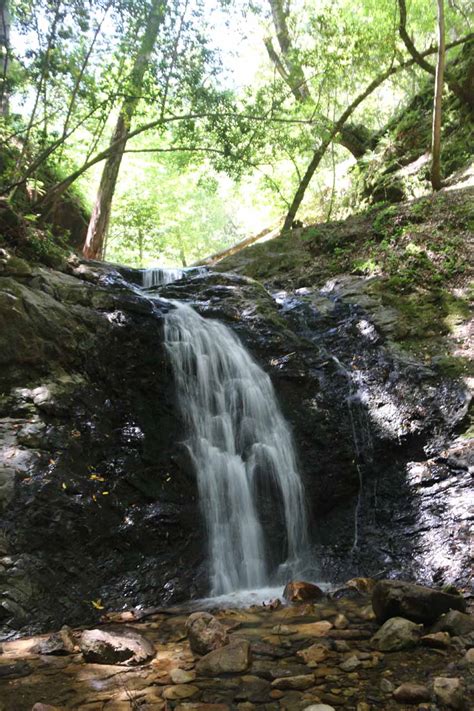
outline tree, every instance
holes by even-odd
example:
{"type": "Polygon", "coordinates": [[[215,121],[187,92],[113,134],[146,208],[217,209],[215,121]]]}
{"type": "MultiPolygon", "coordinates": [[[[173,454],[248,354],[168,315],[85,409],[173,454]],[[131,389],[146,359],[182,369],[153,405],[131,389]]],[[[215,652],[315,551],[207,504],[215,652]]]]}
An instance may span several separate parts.
{"type": "Polygon", "coordinates": [[[105,236],[109,225],[112,202],[122,159],[131,125],[132,120],[139,103],[144,78],[157,38],[160,27],[163,23],[165,12],[164,0],[153,0],[145,31],[126,88],[126,95],[120,111],[111,142],[112,149],[105,162],[102,175],[89,226],[83,252],[86,257],[96,259],[102,255],[105,236]]]}
{"type": "MultiPolygon", "coordinates": [[[[311,160],[300,182],[284,221],[283,231],[291,229],[292,225],[310,182],[328,148],[340,129],[351,116],[361,103],[392,75],[415,64],[417,60],[411,59],[399,65],[389,67],[371,82],[354,100],[345,110],[334,124],[333,128],[320,143],[313,155],[311,160]]],[[[445,47],[443,34],[443,48],[442,55],[444,60],[445,49],[454,47],[472,40],[473,36],[471,34],[466,37],[451,43],[445,47]]],[[[444,79],[440,76],[439,113],[436,118],[439,123],[439,130],[437,134],[438,140],[440,136],[440,129],[441,93],[444,79]]],[[[425,51],[422,56],[426,56],[436,51],[431,49],[425,51]]],[[[433,137],[435,133],[434,118],[433,118],[433,137]]],[[[440,56],[440,48],[437,48],[438,56],[440,56]]],[[[438,0],[441,5],[443,0],[438,0]]]]}
{"type": "MultiPolygon", "coordinates": [[[[416,47],[407,30],[407,12],[405,0],[398,0],[400,24],[399,25],[399,33],[408,51],[419,66],[434,77],[437,75],[437,69],[425,60],[424,56],[420,54],[416,47]]],[[[471,91],[466,91],[444,67],[443,74],[443,79],[454,94],[464,103],[474,109],[474,96],[471,91]]],[[[444,6],[442,12],[443,19],[442,21],[444,27],[444,6]]],[[[439,1],[438,3],[438,13],[439,11],[439,1]]],[[[440,47],[440,41],[437,46],[440,47]]]]}
{"type": "MultiPolygon", "coordinates": [[[[317,107],[304,71],[295,49],[292,44],[288,23],[289,9],[289,3],[285,9],[282,0],[269,0],[274,27],[280,50],[280,54],[275,50],[271,37],[265,38],[264,43],[271,61],[284,81],[288,86],[297,102],[312,103],[313,110],[317,107]]],[[[371,145],[370,132],[363,126],[359,124],[346,124],[341,126],[334,138],[357,158],[361,157],[371,145]]],[[[329,130],[331,129],[331,121],[322,115],[320,118],[329,130]]]]}
{"type": "Polygon", "coordinates": [[[10,49],[10,17],[9,0],[0,0],[0,77],[0,116],[7,116],[9,108],[8,73],[10,49]]]}
{"type": "Polygon", "coordinates": [[[442,103],[442,97],[444,78],[445,50],[444,2],[444,0],[437,0],[438,14],[438,47],[433,108],[432,139],[432,156],[431,179],[432,186],[435,191],[440,190],[442,186],[441,177],[441,125],[442,103]]]}

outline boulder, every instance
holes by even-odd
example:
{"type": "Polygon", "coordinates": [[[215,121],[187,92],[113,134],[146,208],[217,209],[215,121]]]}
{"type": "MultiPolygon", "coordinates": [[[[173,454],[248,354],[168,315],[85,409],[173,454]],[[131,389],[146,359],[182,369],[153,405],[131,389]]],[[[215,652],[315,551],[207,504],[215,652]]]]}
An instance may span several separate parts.
{"type": "Polygon", "coordinates": [[[335,629],[345,629],[349,626],[349,622],[346,616],[345,615],[340,613],[341,614],[336,615],[335,619],[331,621],[335,629]]]}
{"type": "Polygon", "coordinates": [[[412,704],[417,704],[430,700],[431,696],[430,690],[426,686],[416,683],[410,682],[406,682],[396,688],[393,694],[394,699],[399,703],[412,704]]]}
{"type": "Polygon", "coordinates": [[[279,624],[277,625],[276,625],[271,629],[271,633],[277,635],[285,636],[290,635],[295,631],[291,629],[291,628],[285,625],[279,624]]]}
{"type": "Polygon", "coordinates": [[[36,703],[35,703],[31,710],[32,711],[63,711],[63,709],[59,707],[47,704],[44,704],[40,702],[36,703]]]}
{"type": "Polygon", "coordinates": [[[190,684],[179,684],[177,685],[166,687],[163,693],[163,697],[168,700],[173,701],[191,697],[195,695],[199,692],[199,688],[190,684]]]}
{"type": "MultiPolygon", "coordinates": [[[[333,628],[332,623],[326,620],[315,622],[311,622],[294,625],[297,640],[298,639],[310,639],[314,637],[326,637],[333,628]]],[[[347,632],[347,630],[338,630],[337,633],[340,634],[347,632]]]]}
{"type": "Polygon", "coordinates": [[[196,675],[194,671],[187,671],[180,668],[175,668],[170,670],[170,677],[174,684],[179,685],[185,684],[189,683],[195,679],[196,675]]]}
{"type": "Polygon", "coordinates": [[[361,663],[356,655],[351,655],[338,666],[342,671],[349,672],[353,672],[356,668],[360,666],[361,663]]]}
{"type": "Polygon", "coordinates": [[[210,652],[199,660],[196,665],[196,671],[198,675],[207,676],[215,676],[225,673],[237,673],[246,671],[250,664],[250,644],[245,640],[233,640],[232,642],[221,648],[210,652]]]}
{"type": "Polygon", "coordinates": [[[154,656],[155,650],[153,646],[146,638],[129,628],[121,627],[120,630],[106,629],[101,630],[97,629],[84,631],[81,636],[80,647],[86,661],[93,663],[131,666],[140,664],[145,662],[154,656]]]}
{"type": "Polygon", "coordinates": [[[345,583],[345,587],[352,588],[356,590],[362,594],[371,594],[377,582],[374,578],[358,577],[349,580],[345,583]]]}
{"type": "Polygon", "coordinates": [[[197,654],[205,655],[228,644],[229,640],[225,627],[212,615],[206,612],[195,612],[189,616],[186,622],[186,629],[190,646],[192,651],[197,654]]]}
{"type": "Polygon", "coordinates": [[[303,581],[291,581],[284,587],[283,596],[288,602],[301,602],[312,601],[320,599],[324,596],[324,592],[316,585],[303,581]]]}
{"type": "Polygon", "coordinates": [[[437,701],[452,709],[461,709],[465,708],[465,692],[462,680],[458,678],[436,677],[433,683],[433,689],[437,701]]]}
{"type": "Polygon", "coordinates": [[[428,647],[438,649],[444,649],[450,646],[451,642],[450,635],[446,632],[438,632],[422,636],[420,640],[421,644],[428,647]]]}
{"type": "Polygon", "coordinates": [[[474,647],[468,650],[467,650],[464,656],[462,661],[463,665],[473,669],[474,671],[474,647]]]}
{"type": "Polygon", "coordinates": [[[456,610],[452,610],[441,616],[437,623],[433,628],[432,632],[447,632],[452,636],[460,636],[467,635],[474,631],[474,616],[456,610]]]}
{"type": "Polygon", "coordinates": [[[388,694],[389,694],[393,693],[394,689],[394,685],[393,684],[390,680],[386,678],[382,678],[380,682],[380,689],[383,693],[388,694]]]}
{"type": "Polygon", "coordinates": [[[381,580],[375,586],[372,593],[372,604],[377,620],[382,623],[393,617],[402,617],[418,623],[433,624],[442,614],[452,610],[465,611],[466,603],[462,597],[419,585],[395,580],[381,580]]]}
{"type": "Polygon", "coordinates": [[[393,617],[386,621],[372,638],[372,642],[376,648],[383,652],[403,650],[415,646],[419,639],[422,629],[422,625],[418,625],[406,619],[399,617],[393,617]]]}
{"type": "Polygon", "coordinates": [[[72,631],[69,627],[64,626],[60,631],[51,635],[47,638],[39,642],[33,649],[34,652],[41,655],[66,655],[74,653],[75,649],[75,643],[72,631]]]}
{"type": "Polygon", "coordinates": [[[328,655],[328,650],[325,646],[318,644],[314,644],[309,647],[298,651],[297,656],[301,657],[307,666],[311,667],[315,667],[321,662],[325,660],[328,655]]]}
{"type": "MultiPolygon", "coordinates": [[[[239,690],[235,693],[234,700],[237,701],[244,701],[249,702],[249,708],[255,708],[252,704],[264,704],[269,701],[270,685],[268,681],[253,675],[245,675],[240,678],[239,690]]],[[[246,708],[239,705],[238,708],[246,708]]]]}
{"type": "Polygon", "coordinates": [[[317,703],[319,704],[313,704],[309,706],[305,707],[304,711],[335,711],[335,708],[326,704],[321,704],[317,703]]]}

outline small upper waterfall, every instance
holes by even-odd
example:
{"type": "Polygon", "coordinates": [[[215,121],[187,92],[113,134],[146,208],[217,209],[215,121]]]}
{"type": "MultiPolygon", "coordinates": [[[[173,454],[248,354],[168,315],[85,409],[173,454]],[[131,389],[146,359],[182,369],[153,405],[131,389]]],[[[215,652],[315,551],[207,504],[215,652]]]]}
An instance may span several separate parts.
{"type": "Polygon", "coordinates": [[[143,288],[148,288],[165,285],[182,279],[185,275],[190,276],[206,273],[208,268],[204,267],[190,267],[176,268],[154,267],[152,268],[141,270],[142,278],[142,284],[143,288]]]}
{"type": "Polygon", "coordinates": [[[174,302],[176,307],[167,316],[165,324],[165,339],[176,381],[180,406],[187,425],[187,444],[196,470],[201,505],[208,531],[213,594],[222,594],[238,590],[255,589],[276,581],[278,564],[286,563],[285,569],[293,572],[306,546],[306,515],[303,487],[297,470],[291,433],[280,411],[269,376],[254,361],[234,334],[220,322],[204,319],[189,306],[174,302]],[[279,525],[283,529],[286,548],[272,567],[270,551],[273,543],[266,534],[259,507],[259,501],[268,503],[269,498],[280,520],[279,525]]]}

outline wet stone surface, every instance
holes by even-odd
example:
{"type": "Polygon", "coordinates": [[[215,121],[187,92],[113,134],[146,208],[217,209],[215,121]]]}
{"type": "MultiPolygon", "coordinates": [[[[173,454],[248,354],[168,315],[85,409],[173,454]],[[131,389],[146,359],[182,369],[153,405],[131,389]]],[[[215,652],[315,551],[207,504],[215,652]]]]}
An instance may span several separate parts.
{"type": "MultiPolygon", "coordinates": [[[[164,299],[185,300],[207,318],[217,318],[233,329],[273,381],[283,411],[293,431],[305,486],[311,533],[308,558],[317,564],[305,573],[311,579],[337,584],[351,576],[403,577],[426,583],[467,585],[471,562],[470,538],[472,522],[468,507],[474,461],[464,434],[469,397],[464,384],[395,349],[385,327],[375,322],[365,299],[369,285],[351,277],[276,300],[260,283],[241,275],[212,273],[183,279],[174,284],[140,293],[133,271],[78,262],[65,273],[39,267],[0,276],[0,442],[7,455],[0,473],[1,534],[0,539],[0,625],[6,638],[24,630],[34,632],[58,629],[63,625],[94,624],[103,609],[146,608],[202,596],[209,592],[208,568],[194,471],[183,442],[183,421],[177,405],[172,373],[163,344],[163,320],[171,306],[164,299]]],[[[281,560],[286,538],[270,496],[260,496],[261,519],[273,547],[269,559],[281,560]]],[[[352,633],[341,620],[331,633],[352,633]]],[[[358,596],[357,589],[340,593],[358,596]]]]}
{"type": "Polygon", "coordinates": [[[374,620],[363,620],[370,599],[366,597],[358,601],[333,599],[284,607],[277,610],[256,606],[248,610],[212,610],[216,618],[229,632],[229,644],[209,654],[214,656],[224,650],[237,650],[240,672],[226,662],[214,665],[203,662],[206,658],[192,652],[187,638],[182,635],[188,615],[184,610],[172,609],[151,615],[141,622],[133,621],[133,613],[109,614],[100,629],[105,635],[109,629],[118,637],[122,628],[129,635],[133,632],[145,640],[152,656],[133,667],[110,664],[88,663],[78,649],[83,630],[75,629],[72,636],[76,643],[68,654],[58,656],[38,654],[43,638],[27,638],[5,643],[0,660],[0,708],[4,711],[30,711],[36,703],[62,709],[78,709],[118,711],[132,709],[172,711],[250,711],[254,709],[300,711],[320,706],[351,711],[408,711],[412,709],[446,711],[450,708],[471,709],[474,696],[474,677],[465,652],[474,649],[474,637],[449,637],[449,652],[417,644],[408,650],[381,653],[370,640],[379,627],[374,620]],[[333,620],[343,614],[349,623],[346,630],[335,630],[325,616],[333,620]],[[310,626],[317,622],[327,622],[326,633],[315,639],[310,626]],[[289,632],[280,637],[272,632],[277,625],[284,625],[289,632]],[[357,632],[356,637],[342,640],[337,637],[348,630],[357,632]],[[324,654],[314,655],[315,644],[324,654]],[[311,667],[303,662],[305,657],[312,660],[311,667]],[[314,650],[307,656],[304,650],[314,650]]]}

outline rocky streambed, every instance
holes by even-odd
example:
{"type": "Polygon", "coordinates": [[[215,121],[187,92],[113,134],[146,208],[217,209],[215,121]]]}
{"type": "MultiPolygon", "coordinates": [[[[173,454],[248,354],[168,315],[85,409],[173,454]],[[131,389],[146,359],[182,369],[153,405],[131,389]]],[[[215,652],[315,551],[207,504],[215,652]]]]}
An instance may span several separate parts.
{"type": "Polygon", "coordinates": [[[318,600],[282,604],[280,599],[245,609],[224,609],[190,613],[186,607],[104,614],[100,624],[89,630],[64,628],[53,635],[31,637],[5,643],[0,658],[0,710],[5,711],[64,711],[71,708],[92,711],[127,711],[131,709],[178,711],[304,711],[348,711],[397,710],[442,711],[452,709],[472,709],[474,700],[474,619],[461,596],[405,584],[355,579],[329,597],[318,593],[318,600]]]}

